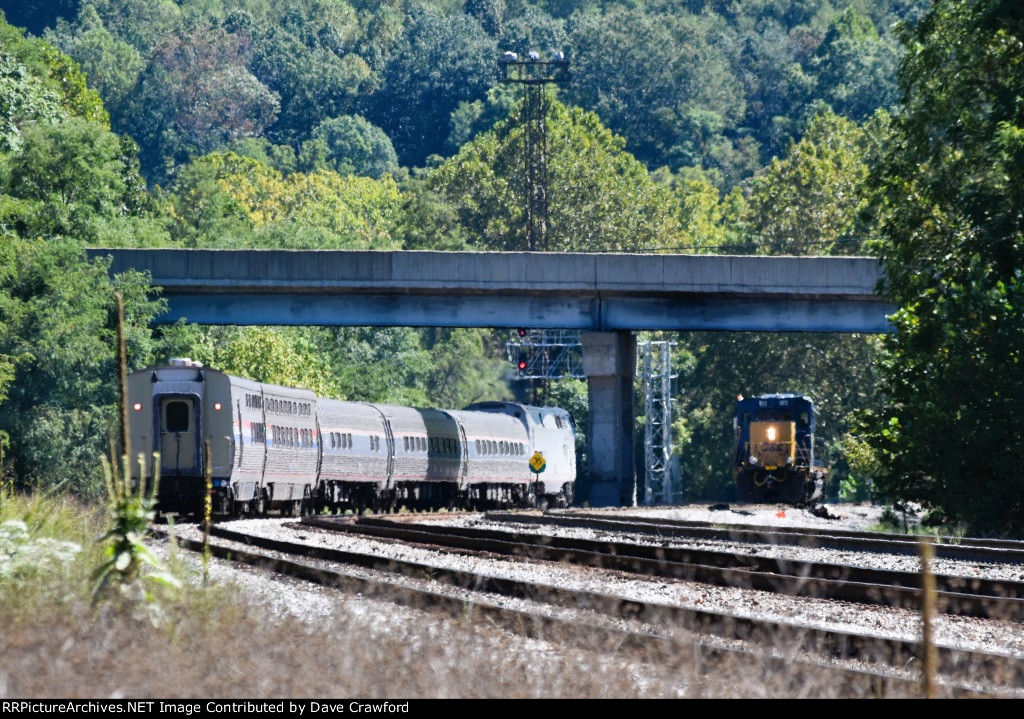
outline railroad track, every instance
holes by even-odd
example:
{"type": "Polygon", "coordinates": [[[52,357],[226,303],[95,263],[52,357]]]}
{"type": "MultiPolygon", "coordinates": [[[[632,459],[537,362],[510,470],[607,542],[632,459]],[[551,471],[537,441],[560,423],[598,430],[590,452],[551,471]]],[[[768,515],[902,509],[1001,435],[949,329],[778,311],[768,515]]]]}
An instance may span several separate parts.
{"type": "MultiPolygon", "coordinates": [[[[581,565],[642,575],[657,576],[792,595],[907,608],[920,606],[920,575],[915,572],[866,568],[849,565],[793,561],[725,551],[647,545],[627,542],[573,538],[523,532],[517,529],[501,530],[402,522],[377,518],[341,519],[313,517],[302,520],[305,525],[401,541],[440,546],[449,549],[483,552],[581,565]]],[[[937,608],[944,613],[1019,622],[1024,616],[1024,583],[936,574],[937,608]]]]}
{"type": "MultiPolygon", "coordinates": [[[[920,546],[919,538],[910,535],[829,529],[789,529],[772,526],[737,525],[728,527],[708,522],[622,515],[611,517],[604,513],[568,512],[551,512],[540,515],[515,514],[504,512],[490,512],[485,515],[490,520],[649,534],[661,537],[685,538],[830,549],[842,551],[862,551],[902,555],[918,555],[920,546]]],[[[954,541],[937,537],[934,546],[935,556],[944,559],[1005,564],[1024,564],[1024,541],[960,537],[954,541]]]]}
{"type": "MultiPolygon", "coordinates": [[[[753,661],[759,671],[778,671],[795,678],[814,677],[818,682],[825,680],[843,694],[882,696],[891,694],[916,695],[919,681],[913,674],[919,650],[916,642],[816,628],[635,600],[597,592],[562,588],[532,581],[501,578],[470,571],[441,568],[427,564],[258,536],[217,525],[212,528],[211,555],[296,578],[422,609],[438,610],[476,622],[488,622],[525,635],[543,637],[556,630],[561,641],[571,636],[582,647],[607,646],[657,653],[678,652],[682,643],[663,631],[679,630],[762,646],[760,650],[722,646],[688,639],[684,646],[697,647],[705,661],[753,661]],[[590,611],[611,620],[626,620],[636,625],[628,629],[588,621],[582,622],[510,608],[487,601],[486,594],[529,600],[558,607],[590,611]],[[412,587],[399,581],[353,576],[323,563],[350,565],[475,592],[472,601],[458,594],[412,587]],[[849,668],[831,661],[857,660],[875,666],[902,667],[902,671],[849,668]],[[792,658],[796,648],[812,656],[825,654],[829,663],[792,658]],[[785,646],[784,657],[764,653],[767,648],[785,646]]],[[[939,677],[951,697],[989,696],[1016,689],[1024,679],[1024,663],[1006,655],[939,646],[939,677]],[[963,685],[963,676],[995,678],[1005,690],[963,685]]],[[[179,544],[198,552],[204,548],[200,540],[178,538],[179,544]]]]}

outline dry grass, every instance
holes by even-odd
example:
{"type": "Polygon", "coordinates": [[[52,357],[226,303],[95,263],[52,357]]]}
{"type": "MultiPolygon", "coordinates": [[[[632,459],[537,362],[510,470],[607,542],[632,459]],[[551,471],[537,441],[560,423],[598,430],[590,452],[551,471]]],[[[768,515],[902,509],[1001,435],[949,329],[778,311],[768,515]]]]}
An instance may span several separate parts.
{"type": "Polygon", "coordinates": [[[714,657],[682,640],[657,649],[629,650],[607,640],[582,640],[557,629],[536,630],[534,638],[425,611],[401,608],[400,613],[411,621],[382,632],[381,616],[400,612],[386,604],[379,614],[350,611],[350,597],[337,595],[337,612],[324,624],[280,616],[235,588],[190,584],[154,612],[152,604],[107,601],[95,607],[89,602],[89,573],[101,556],[92,539],[100,534],[100,512],[70,500],[9,498],[0,511],[0,521],[18,514],[32,517],[32,535],[73,539],[84,546],[76,559],[56,568],[0,580],[0,697],[656,697],[875,696],[879,688],[840,681],[836,674],[793,664],[796,651],[775,647],[781,659],[714,657]]]}

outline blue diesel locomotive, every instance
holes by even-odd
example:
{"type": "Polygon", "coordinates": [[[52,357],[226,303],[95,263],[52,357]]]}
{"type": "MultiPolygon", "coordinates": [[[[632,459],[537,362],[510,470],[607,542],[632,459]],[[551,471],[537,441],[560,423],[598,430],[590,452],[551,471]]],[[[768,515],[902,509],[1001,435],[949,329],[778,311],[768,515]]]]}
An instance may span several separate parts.
{"type": "Polygon", "coordinates": [[[827,471],[816,464],[814,453],[815,410],[810,397],[788,394],[767,394],[738,400],[733,423],[735,435],[734,479],[739,500],[750,502],[784,502],[794,504],[807,504],[822,498],[827,471]]]}

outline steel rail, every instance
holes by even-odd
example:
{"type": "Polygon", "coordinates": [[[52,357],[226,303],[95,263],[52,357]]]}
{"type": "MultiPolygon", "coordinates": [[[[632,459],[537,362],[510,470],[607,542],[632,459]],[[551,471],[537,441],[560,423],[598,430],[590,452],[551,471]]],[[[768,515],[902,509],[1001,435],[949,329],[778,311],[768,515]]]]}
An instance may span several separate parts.
{"type": "MultiPolygon", "coordinates": [[[[377,518],[335,519],[314,517],[302,520],[306,524],[366,535],[472,551],[480,551],[650,575],[799,596],[902,607],[917,607],[920,603],[920,577],[917,573],[834,564],[801,562],[720,551],[573,538],[501,530],[399,522],[377,518]]],[[[936,575],[937,607],[944,613],[985,618],[1016,621],[1024,617],[1024,583],[936,575]]]]}
{"type": "MultiPolygon", "coordinates": [[[[887,637],[860,634],[634,600],[597,592],[568,589],[522,580],[506,579],[469,571],[440,568],[422,563],[256,536],[216,525],[211,530],[212,536],[283,554],[374,569],[409,577],[434,580],[457,588],[532,600],[555,606],[589,610],[616,619],[632,619],[658,627],[676,627],[721,638],[742,640],[766,647],[779,646],[819,654],[823,652],[831,659],[851,659],[905,668],[916,662],[920,649],[917,642],[887,637]]],[[[895,689],[914,695],[919,680],[886,673],[790,658],[783,659],[744,648],[716,646],[698,641],[676,640],[643,631],[600,626],[518,610],[478,600],[412,587],[382,579],[359,577],[293,560],[210,542],[210,555],[307,581],[423,609],[440,610],[473,621],[487,621],[528,636],[542,637],[549,629],[564,629],[576,637],[580,646],[593,648],[595,642],[612,642],[614,646],[670,652],[694,644],[710,658],[743,656],[779,670],[825,672],[834,676],[842,690],[859,690],[880,697],[895,689]]],[[[939,670],[954,696],[992,696],[997,691],[962,685],[948,676],[957,673],[1001,679],[1000,685],[1010,691],[1024,680],[1024,662],[1012,656],[939,645],[939,670]]],[[[203,552],[202,541],[177,538],[178,543],[196,552],[203,552]]]]}

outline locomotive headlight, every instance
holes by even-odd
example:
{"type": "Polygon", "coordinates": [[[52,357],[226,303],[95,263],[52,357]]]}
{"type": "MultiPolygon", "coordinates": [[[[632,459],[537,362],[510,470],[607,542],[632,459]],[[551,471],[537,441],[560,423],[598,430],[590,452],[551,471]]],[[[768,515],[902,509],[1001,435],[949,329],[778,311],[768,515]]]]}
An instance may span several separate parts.
{"type": "Polygon", "coordinates": [[[787,457],[786,460],[786,464],[788,465],[792,465],[793,463],[793,457],[787,457]]]}
{"type": "Polygon", "coordinates": [[[767,437],[768,441],[775,442],[777,434],[775,426],[769,426],[767,429],[767,437]]]}
{"type": "Polygon", "coordinates": [[[753,456],[752,455],[749,459],[749,464],[754,465],[756,465],[758,460],[757,461],[757,457],[753,456]]]}
{"type": "Polygon", "coordinates": [[[214,404],[214,410],[216,411],[220,411],[222,408],[222,404],[218,402],[214,404]]]}
{"type": "Polygon", "coordinates": [[[137,402],[133,405],[133,409],[138,412],[142,410],[142,404],[137,402]]]}

